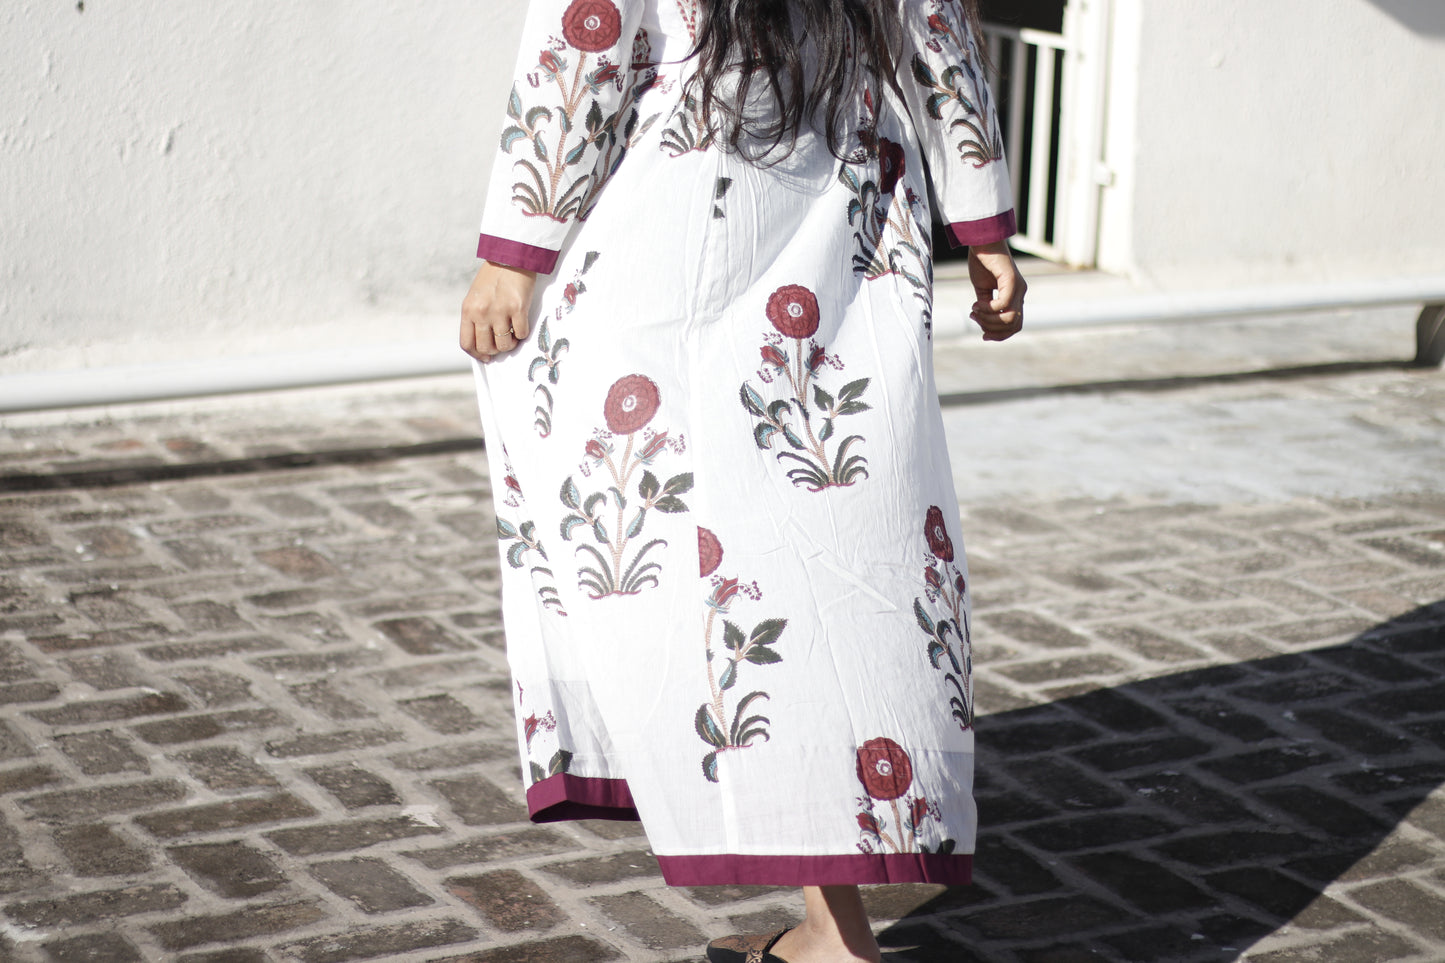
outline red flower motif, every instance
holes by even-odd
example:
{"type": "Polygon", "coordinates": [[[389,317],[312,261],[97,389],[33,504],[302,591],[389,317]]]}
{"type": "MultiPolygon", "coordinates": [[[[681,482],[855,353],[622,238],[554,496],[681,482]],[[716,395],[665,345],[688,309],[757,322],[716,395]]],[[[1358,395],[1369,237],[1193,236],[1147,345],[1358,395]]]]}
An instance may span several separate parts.
{"type": "Polygon", "coordinates": [[[966,582],[963,576],[960,574],[955,577],[954,586],[956,590],[959,594],[963,594],[966,589],[966,582]]]}
{"type": "Polygon", "coordinates": [[[801,339],[812,336],[819,327],[819,306],[815,295],[806,287],[799,285],[785,285],[774,292],[767,302],[766,315],[775,328],[786,337],[801,339]]]}
{"type": "Polygon", "coordinates": [[[935,589],[941,588],[942,582],[942,578],[936,569],[931,566],[925,569],[924,578],[929,586],[935,589]]]}
{"type": "Polygon", "coordinates": [[[815,346],[809,357],[807,364],[808,369],[815,372],[820,368],[824,361],[826,356],[822,346],[815,346]]]}
{"type": "Polygon", "coordinates": [[[594,74],[594,83],[599,86],[615,80],[619,73],[619,67],[615,64],[608,64],[594,74]]]}
{"type": "Polygon", "coordinates": [[[954,549],[950,538],[946,530],[942,510],[936,506],[928,508],[925,521],[924,532],[930,548],[934,555],[946,562],[954,561],[954,549]]]}
{"type": "Polygon", "coordinates": [[[865,812],[860,812],[857,816],[857,820],[858,824],[863,831],[875,835],[881,835],[879,825],[876,819],[872,814],[865,812]]]}
{"type": "Polygon", "coordinates": [[[761,355],[764,363],[771,365],[780,369],[786,367],[787,361],[785,356],[775,347],[771,345],[764,345],[761,350],[761,355]]]}
{"type": "Polygon", "coordinates": [[[879,192],[885,195],[892,194],[905,169],[905,157],[902,145],[886,138],[880,138],[878,151],[880,167],[880,177],[879,192]]]}
{"type": "Polygon", "coordinates": [[[723,580],[714,591],[713,600],[715,607],[721,608],[727,605],[740,590],[738,578],[723,580]]]}
{"type": "Polygon", "coordinates": [[[950,28],[946,20],[937,14],[931,14],[927,19],[928,26],[932,32],[940,34],[947,34],[950,28]]]}
{"type": "Polygon", "coordinates": [[[700,577],[706,577],[712,574],[719,566],[722,559],[723,551],[719,541],[713,532],[699,525],[698,530],[698,542],[700,565],[700,577]]]}
{"type": "Polygon", "coordinates": [[[575,306],[579,290],[575,283],[568,283],[564,289],[563,296],[568,305],[575,306]]]}
{"type": "Polygon", "coordinates": [[[608,50],[614,45],[621,33],[621,16],[616,6],[606,0],[575,0],[563,14],[563,34],[568,43],[579,50],[596,53],[608,50]]]}
{"type": "Polygon", "coordinates": [[[526,743],[529,747],[533,738],[540,727],[540,722],[536,714],[531,714],[524,721],[524,735],[526,743]]]}
{"type": "Polygon", "coordinates": [[[912,782],[912,772],[911,761],[907,753],[894,741],[885,737],[867,740],[857,752],[857,776],[870,797],[882,801],[887,801],[899,798],[906,793],[912,782]]]}
{"type": "Polygon", "coordinates": [[[622,377],[612,385],[604,403],[604,416],[609,429],[616,434],[630,434],[640,429],[649,422],[656,413],[660,403],[659,393],[656,384],[644,375],[636,374],[622,377]]]}
{"type": "Polygon", "coordinates": [[[521,492],[521,487],[515,476],[508,474],[504,476],[504,480],[506,487],[520,494],[521,492]]]}
{"type": "Polygon", "coordinates": [[[588,456],[596,460],[600,461],[605,458],[607,453],[605,448],[597,440],[593,439],[588,441],[585,447],[585,451],[588,456]]]}
{"type": "Polygon", "coordinates": [[[639,456],[643,461],[648,462],[653,458],[665,447],[667,440],[667,433],[663,432],[656,435],[649,441],[644,446],[639,456]]]}
{"type": "Polygon", "coordinates": [[[560,70],[561,65],[559,60],[553,51],[549,50],[545,50],[541,53],[540,60],[540,64],[547,72],[555,74],[560,70]]]}
{"type": "Polygon", "coordinates": [[[921,822],[929,813],[929,807],[926,799],[920,796],[914,802],[910,814],[912,823],[915,829],[920,826],[921,822]]]}

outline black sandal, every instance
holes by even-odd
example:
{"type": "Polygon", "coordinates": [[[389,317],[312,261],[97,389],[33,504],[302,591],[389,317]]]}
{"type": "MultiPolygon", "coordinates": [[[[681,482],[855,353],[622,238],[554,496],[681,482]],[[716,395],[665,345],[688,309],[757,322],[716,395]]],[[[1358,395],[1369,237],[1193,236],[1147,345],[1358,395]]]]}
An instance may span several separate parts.
{"type": "Polygon", "coordinates": [[[790,930],[783,929],[772,933],[724,937],[710,942],[707,947],[707,960],[711,963],[788,963],[784,960],[768,951],[790,930]]]}

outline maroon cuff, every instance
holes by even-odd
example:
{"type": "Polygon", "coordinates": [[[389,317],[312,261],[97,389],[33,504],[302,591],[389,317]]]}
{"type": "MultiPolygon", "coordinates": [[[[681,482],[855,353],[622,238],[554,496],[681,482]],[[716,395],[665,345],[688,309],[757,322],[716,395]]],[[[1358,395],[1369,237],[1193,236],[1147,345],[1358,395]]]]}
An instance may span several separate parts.
{"type": "Polygon", "coordinates": [[[1018,232],[1015,212],[1011,209],[1002,213],[986,218],[976,220],[950,223],[944,227],[953,248],[991,243],[1004,240],[1018,232]]]}
{"type": "Polygon", "coordinates": [[[477,257],[518,268],[549,274],[553,271],[560,252],[557,251],[483,233],[480,235],[477,250],[477,257]]]}

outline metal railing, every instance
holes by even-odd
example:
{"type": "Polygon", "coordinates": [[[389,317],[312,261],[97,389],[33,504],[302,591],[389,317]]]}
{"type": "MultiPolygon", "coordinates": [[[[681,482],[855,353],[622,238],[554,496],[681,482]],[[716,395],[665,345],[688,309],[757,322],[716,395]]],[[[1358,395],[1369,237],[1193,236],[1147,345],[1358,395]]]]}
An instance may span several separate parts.
{"type": "Polygon", "coordinates": [[[1063,35],[986,23],[984,30],[990,60],[997,72],[994,79],[1001,105],[1001,119],[1020,233],[1010,241],[1018,249],[1050,260],[1063,260],[1063,251],[1055,241],[1058,233],[1060,179],[1062,140],[1061,88],[1069,42],[1063,35]]]}
{"type": "Polygon", "coordinates": [[[1022,251],[1077,267],[1092,267],[1097,253],[1100,189],[1112,177],[1102,163],[1107,48],[1108,0],[1071,0],[1065,5],[1062,34],[986,22],[984,32],[1000,102],[1000,111],[1020,230],[1012,243],[1022,251]]]}

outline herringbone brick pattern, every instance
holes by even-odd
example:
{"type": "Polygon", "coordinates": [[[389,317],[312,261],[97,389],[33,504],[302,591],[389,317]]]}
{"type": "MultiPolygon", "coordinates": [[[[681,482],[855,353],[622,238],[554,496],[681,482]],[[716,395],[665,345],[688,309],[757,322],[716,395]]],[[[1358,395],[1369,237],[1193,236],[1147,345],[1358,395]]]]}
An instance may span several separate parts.
{"type": "MultiPolygon", "coordinates": [[[[484,465],[465,394],[445,391],[390,404],[387,419],[149,419],[9,432],[0,449],[0,707],[0,957],[22,961],[484,961],[697,960],[707,937],[795,921],[801,904],[787,889],[667,889],[634,823],[527,824],[523,809],[497,600],[498,561],[484,465]]],[[[891,960],[901,962],[1445,960],[1445,494],[1239,505],[1083,500],[964,504],[977,612],[981,821],[976,887],[879,887],[867,893],[891,960]]]]}

